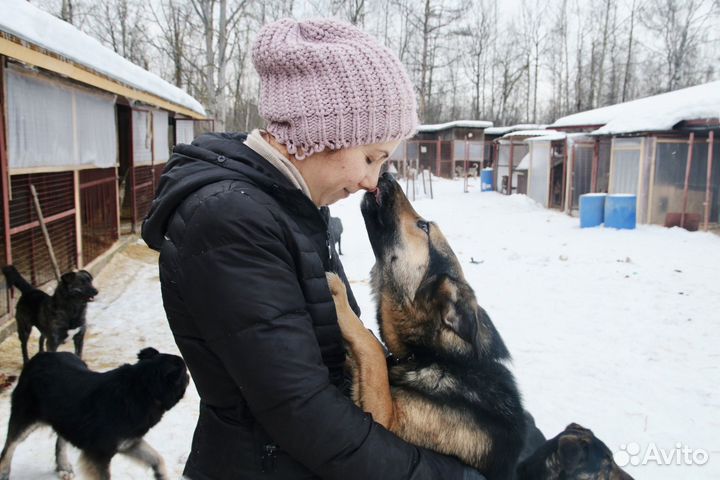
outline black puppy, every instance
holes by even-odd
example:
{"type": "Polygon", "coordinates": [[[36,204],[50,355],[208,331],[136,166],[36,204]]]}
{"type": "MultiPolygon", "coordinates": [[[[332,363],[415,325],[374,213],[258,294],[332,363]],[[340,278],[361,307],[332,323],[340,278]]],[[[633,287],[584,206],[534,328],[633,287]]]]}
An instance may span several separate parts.
{"type": "Polygon", "coordinates": [[[0,457],[0,480],[8,480],[13,453],[18,444],[39,424],[49,424],[58,434],[56,449],[56,469],[61,478],[72,478],[73,471],[66,455],[66,440],[81,450],[81,468],[90,480],[110,479],[109,465],[113,456],[120,452],[152,468],[157,480],[169,480],[162,457],[142,439],[148,430],[158,423],[165,412],[174,407],[183,396],[189,381],[185,364],[179,356],[160,353],[152,348],[145,348],[138,353],[139,362],[102,373],[90,371],[83,361],[69,352],[39,353],[25,365],[12,395],[11,410],[6,443],[0,457]]]}
{"type": "Polygon", "coordinates": [[[29,360],[27,344],[33,325],[40,331],[39,352],[44,351],[44,345],[47,340],[47,351],[54,351],[67,339],[69,330],[77,330],[73,337],[76,355],[81,358],[86,327],[86,306],[98,292],[92,284],[93,276],[85,270],[63,274],[53,296],[34,287],[23,278],[14,266],[8,265],[2,269],[9,285],[19,288],[22,294],[17,304],[16,313],[17,331],[20,340],[24,364],[29,360]]]}
{"type": "Polygon", "coordinates": [[[328,228],[329,237],[332,243],[338,245],[338,254],[342,256],[341,242],[341,238],[343,231],[343,227],[341,219],[337,217],[329,217],[328,228]]]}
{"type": "Polygon", "coordinates": [[[633,480],[631,476],[625,472],[615,463],[612,453],[606,445],[594,435],[592,431],[572,422],[560,434],[544,443],[528,458],[518,465],[516,478],[519,480],[633,480]]]}

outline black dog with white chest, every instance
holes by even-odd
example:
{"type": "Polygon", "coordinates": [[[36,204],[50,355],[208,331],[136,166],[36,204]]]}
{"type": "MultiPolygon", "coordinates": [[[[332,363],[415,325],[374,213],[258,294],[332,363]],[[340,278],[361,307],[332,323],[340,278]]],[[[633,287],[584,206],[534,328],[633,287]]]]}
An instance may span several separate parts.
{"type": "Polygon", "coordinates": [[[9,480],[12,458],[17,445],[25,439],[34,428],[41,424],[50,425],[58,435],[56,447],[56,470],[62,479],[72,478],[74,472],[66,456],[66,441],[82,451],[80,459],[85,478],[96,480],[110,480],[110,461],[116,453],[122,453],[152,468],[156,480],[169,480],[163,459],[143,438],[150,428],[157,424],[165,412],[175,406],[184,395],[189,379],[185,363],[179,356],[160,353],[152,348],[145,348],[138,353],[138,362],[101,373],[89,370],[83,361],[69,352],[39,353],[25,365],[13,393],[7,439],[0,458],[0,480],[9,480]]]}
{"type": "Polygon", "coordinates": [[[27,344],[33,326],[40,330],[39,352],[44,351],[44,345],[47,341],[47,351],[54,352],[67,339],[69,331],[76,330],[73,339],[76,355],[81,358],[86,327],[86,305],[99,293],[92,283],[93,276],[85,270],[65,273],[61,278],[55,291],[52,296],[33,286],[23,278],[14,266],[9,265],[2,268],[9,286],[16,286],[22,293],[16,308],[17,331],[20,340],[24,365],[29,359],[27,344]]]}

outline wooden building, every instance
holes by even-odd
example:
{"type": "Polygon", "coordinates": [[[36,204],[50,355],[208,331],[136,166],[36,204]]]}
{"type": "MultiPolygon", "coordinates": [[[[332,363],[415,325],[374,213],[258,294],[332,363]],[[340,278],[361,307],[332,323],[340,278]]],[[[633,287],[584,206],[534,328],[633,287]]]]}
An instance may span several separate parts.
{"type": "MultiPolygon", "coordinates": [[[[55,278],[36,211],[34,189],[61,272],[84,267],[112,247],[121,234],[121,223],[126,222],[128,231],[136,231],[148,208],[161,171],[174,143],[192,141],[194,121],[206,121],[204,108],[185,92],[126,60],[70,25],[21,0],[7,0],[10,4],[0,17],[0,173],[3,202],[0,226],[0,263],[15,265],[32,284],[41,285],[55,278]]],[[[0,282],[0,326],[9,317],[10,305],[4,282],[0,282]]]]}

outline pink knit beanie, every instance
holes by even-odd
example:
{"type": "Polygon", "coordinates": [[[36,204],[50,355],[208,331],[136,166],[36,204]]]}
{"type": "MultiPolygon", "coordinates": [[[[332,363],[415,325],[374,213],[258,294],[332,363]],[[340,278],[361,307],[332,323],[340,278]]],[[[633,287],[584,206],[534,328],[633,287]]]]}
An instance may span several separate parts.
{"type": "Polygon", "coordinates": [[[418,123],[414,90],[406,72],[398,57],[371,36],[350,24],[330,19],[303,20],[283,19],[267,25],[260,30],[252,49],[252,60],[261,78],[260,115],[268,122],[267,130],[299,160],[326,148],[337,149],[403,139],[413,135],[418,123]]]}

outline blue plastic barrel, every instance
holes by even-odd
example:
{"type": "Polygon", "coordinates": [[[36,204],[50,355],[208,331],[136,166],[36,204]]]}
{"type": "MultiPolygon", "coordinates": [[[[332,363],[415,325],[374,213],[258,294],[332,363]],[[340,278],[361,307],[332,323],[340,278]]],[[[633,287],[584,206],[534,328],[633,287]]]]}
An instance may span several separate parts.
{"type": "Polygon", "coordinates": [[[604,220],[605,199],[607,195],[603,193],[580,194],[579,201],[580,227],[585,228],[598,226],[602,224],[604,220]]]}
{"type": "Polygon", "coordinates": [[[485,168],[481,170],[481,192],[492,191],[493,189],[493,168],[485,168]]]}
{"type": "Polygon", "coordinates": [[[604,217],[605,227],[621,229],[634,229],[636,226],[636,195],[632,194],[614,194],[606,196],[604,217]]]}

